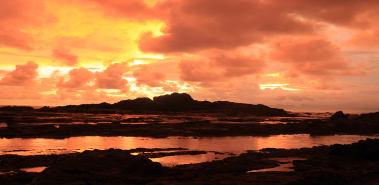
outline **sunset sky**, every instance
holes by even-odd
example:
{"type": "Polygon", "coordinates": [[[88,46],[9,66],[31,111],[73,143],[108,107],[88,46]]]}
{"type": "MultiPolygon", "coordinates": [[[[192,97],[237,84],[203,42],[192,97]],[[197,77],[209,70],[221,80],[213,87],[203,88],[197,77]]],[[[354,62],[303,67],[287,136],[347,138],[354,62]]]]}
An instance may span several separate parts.
{"type": "Polygon", "coordinates": [[[122,100],[140,97],[152,97],[174,92],[187,92],[196,100],[220,101],[218,100],[266,105],[287,110],[300,111],[329,111],[366,112],[379,111],[379,0],[373,0],[111,0],[0,0],[0,105],[44,105],[55,106],[60,105],[107,102],[112,103],[122,100]]]}

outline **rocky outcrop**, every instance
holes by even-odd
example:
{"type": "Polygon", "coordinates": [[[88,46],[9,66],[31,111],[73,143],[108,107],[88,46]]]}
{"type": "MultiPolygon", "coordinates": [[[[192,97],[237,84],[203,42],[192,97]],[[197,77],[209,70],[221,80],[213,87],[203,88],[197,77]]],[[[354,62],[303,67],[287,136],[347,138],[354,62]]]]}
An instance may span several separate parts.
{"type": "Polygon", "coordinates": [[[362,114],[357,118],[358,120],[367,121],[371,121],[379,123],[379,112],[374,112],[376,113],[370,113],[362,114]]]}
{"type": "Polygon", "coordinates": [[[337,144],[330,147],[330,155],[337,155],[350,157],[356,159],[364,159],[368,160],[379,161],[379,139],[367,139],[366,141],[362,140],[357,143],[355,143],[348,145],[341,145],[337,144]]]}
{"type": "Polygon", "coordinates": [[[330,119],[333,120],[338,121],[339,120],[348,119],[348,115],[345,115],[342,111],[338,111],[332,115],[330,119]]]}
{"type": "Polygon", "coordinates": [[[111,108],[127,110],[153,110],[160,111],[167,110],[167,107],[146,97],[142,97],[144,98],[138,98],[134,100],[123,100],[119,102],[112,105],[111,108]]]}
{"type": "Polygon", "coordinates": [[[34,108],[29,106],[3,106],[5,107],[0,107],[0,111],[29,111],[34,110],[34,108]]]}

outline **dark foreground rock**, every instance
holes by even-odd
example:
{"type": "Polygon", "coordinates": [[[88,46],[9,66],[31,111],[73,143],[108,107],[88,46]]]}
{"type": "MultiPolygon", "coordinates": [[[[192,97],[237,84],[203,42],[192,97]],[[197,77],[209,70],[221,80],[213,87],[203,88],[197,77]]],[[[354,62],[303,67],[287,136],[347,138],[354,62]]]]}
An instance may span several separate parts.
{"type": "Polygon", "coordinates": [[[332,115],[330,119],[333,120],[338,120],[336,121],[343,119],[341,120],[345,119],[348,119],[348,115],[345,115],[342,111],[338,111],[332,115]]]}
{"type": "Polygon", "coordinates": [[[85,151],[80,154],[72,156],[57,162],[52,166],[46,169],[39,175],[35,178],[31,184],[84,184],[145,184],[152,181],[162,174],[162,166],[160,163],[154,162],[147,158],[142,156],[134,156],[121,150],[110,150],[104,151],[96,150],[94,151],[85,151]]]}
{"type": "Polygon", "coordinates": [[[370,113],[362,114],[356,119],[367,121],[371,121],[377,123],[379,123],[379,112],[374,112],[376,113],[370,113]]]}

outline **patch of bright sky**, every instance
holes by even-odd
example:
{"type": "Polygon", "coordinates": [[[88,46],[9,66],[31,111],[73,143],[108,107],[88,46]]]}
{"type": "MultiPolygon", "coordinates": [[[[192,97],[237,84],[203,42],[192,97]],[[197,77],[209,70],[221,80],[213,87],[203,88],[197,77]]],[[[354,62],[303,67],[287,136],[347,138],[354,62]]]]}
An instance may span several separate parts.
{"type": "Polygon", "coordinates": [[[68,74],[69,71],[73,69],[73,67],[39,67],[37,70],[40,76],[47,76],[51,75],[54,71],[59,70],[60,73],[64,74],[68,74]]]}
{"type": "Polygon", "coordinates": [[[300,89],[286,87],[290,85],[288,84],[259,84],[261,90],[268,89],[266,88],[271,89],[280,88],[284,90],[295,91],[299,91],[300,89]]]}
{"type": "Polygon", "coordinates": [[[58,89],[54,89],[56,90],[46,91],[41,92],[42,95],[55,95],[57,90],[58,89]]]}
{"type": "MultiPolygon", "coordinates": [[[[74,6],[69,3],[63,3],[60,1],[46,1],[46,11],[56,16],[59,21],[51,25],[46,25],[36,28],[31,28],[27,31],[38,36],[38,41],[52,48],[61,46],[69,48],[72,54],[79,56],[79,64],[86,67],[102,67],[104,61],[112,60],[121,61],[125,61],[131,58],[163,58],[163,55],[155,55],[143,54],[138,50],[138,46],[136,41],[139,37],[141,33],[148,31],[152,31],[154,35],[161,35],[160,29],[164,23],[156,20],[140,22],[123,19],[119,18],[107,19],[98,11],[90,11],[92,7],[78,6],[74,6]]],[[[43,55],[51,57],[51,49],[43,55]]]]}
{"type": "Polygon", "coordinates": [[[265,76],[270,77],[278,77],[282,75],[279,73],[268,73],[270,74],[265,74],[265,76]]]}

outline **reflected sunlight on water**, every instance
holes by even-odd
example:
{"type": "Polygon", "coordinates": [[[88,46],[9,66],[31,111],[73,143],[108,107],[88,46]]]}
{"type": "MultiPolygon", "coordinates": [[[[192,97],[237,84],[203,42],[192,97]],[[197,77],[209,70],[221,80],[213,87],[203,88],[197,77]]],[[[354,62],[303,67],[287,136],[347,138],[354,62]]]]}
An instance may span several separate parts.
{"type": "Polygon", "coordinates": [[[46,139],[42,138],[26,139],[17,138],[9,139],[4,138],[0,139],[0,150],[1,154],[35,155],[42,154],[61,154],[77,152],[81,152],[85,150],[117,148],[126,150],[138,148],[177,148],[182,147],[190,150],[207,151],[207,154],[193,155],[183,155],[163,157],[158,159],[152,159],[160,162],[166,166],[170,166],[180,164],[196,163],[215,160],[217,158],[221,159],[230,156],[226,154],[220,155],[208,151],[215,151],[224,153],[229,152],[239,155],[247,150],[259,150],[265,148],[283,148],[287,149],[294,148],[310,147],[322,145],[341,144],[347,144],[368,138],[379,138],[379,136],[342,135],[330,136],[311,136],[307,134],[300,134],[298,135],[281,135],[266,137],[250,136],[228,137],[206,137],[202,138],[184,137],[153,138],[143,137],[106,137],[94,136],[74,137],[63,139],[46,139]]]}
{"type": "Polygon", "coordinates": [[[48,167],[43,166],[42,167],[38,167],[26,168],[21,168],[20,170],[27,172],[36,172],[39,173],[37,172],[42,172],[43,170],[47,168],[48,167]]]}

